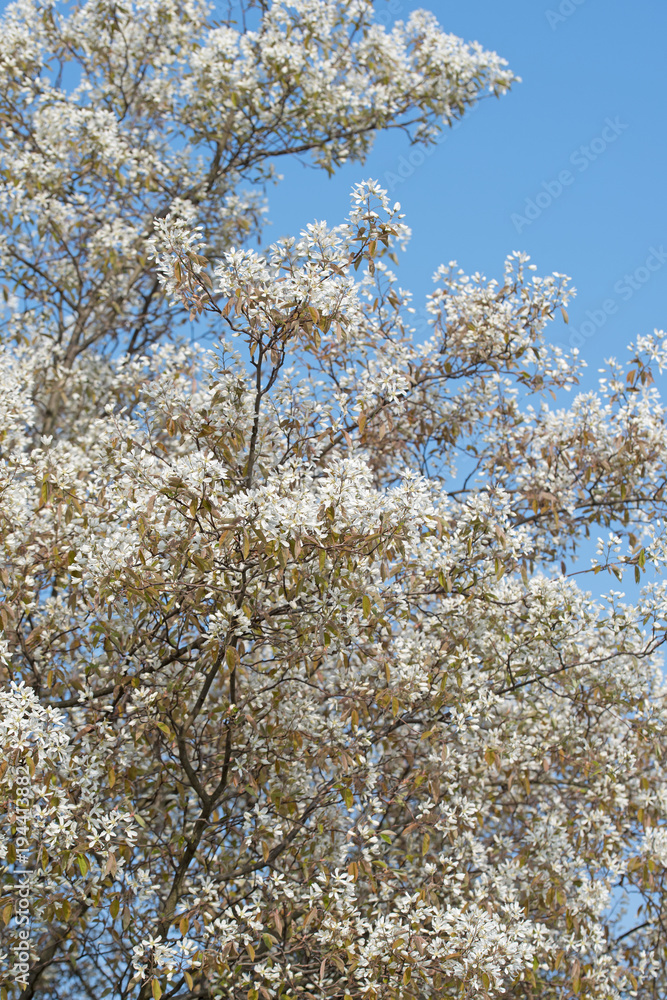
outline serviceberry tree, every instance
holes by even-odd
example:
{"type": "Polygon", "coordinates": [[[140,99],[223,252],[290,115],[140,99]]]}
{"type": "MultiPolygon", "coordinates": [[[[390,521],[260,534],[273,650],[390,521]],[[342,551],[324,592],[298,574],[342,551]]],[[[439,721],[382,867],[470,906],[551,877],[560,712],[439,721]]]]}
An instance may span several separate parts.
{"type": "Polygon", "coordinates": [[[667,708],[659,655],[667,618],[665,500],[667,436],[653,375],[667,366],[667,339],[659,333],[636,340],[626,367],[610,361],[597,393],[577,394],[568,408],[546,402],[576,387],[580,361],[544,341],[544,331],[573,295],[565,275],[537,276],[524,254],[511,255],[498,282],[443,265],[428,300],[429,336],[416,337],[410,296],[396,281],[397,255],[409,234],[400,210],[372,180],[354,186],[349,217],[333,228],[319,222],[259,253],[246,247],[262,221],[261,191],[280,156],[304,152],[330,172],[347,159],[362,161],[378,129],[399,128],[426,144],[481,97],[506,91],[514,78],[498,57],[443,33],[424,12],[386,31],[367,0],[299,0],[237,5],[218,21],[204,4],[166,0],[72,3],[20,0],[5,10],[0,45],[2,273],[5,311],[0,359],[0,626],[0,745],[3,997],[269,1000],[462,1000],[662,997],[667,991],[665,876],[667,868],[667,708]],[[634,604],[616,590],[593,600],[573,560],[590,534],[601,537],[591,571],[636,580],[634,604]],[[178,332],[188,315],[200,322],[208,347],[184,344],[178,332]]]}

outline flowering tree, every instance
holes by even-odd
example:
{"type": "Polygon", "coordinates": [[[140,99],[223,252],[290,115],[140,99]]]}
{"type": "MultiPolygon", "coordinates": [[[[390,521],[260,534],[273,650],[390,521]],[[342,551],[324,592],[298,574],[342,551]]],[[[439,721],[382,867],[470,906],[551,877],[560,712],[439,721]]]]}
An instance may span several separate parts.
{"type": "Polygon", "coordinates": [[[667,990],[664,884],[667,861],[666,704],[658,653],[665,627],[665,425],[652,374],[667,364],[663,335],[639,339],[625,369],[611,361],[597,394],[577,395],[569,409],[551,409],[543,395],[575,386],[580,363],[543,342],[543,330],[573,294],[564,275],[537,278],[523,254],[511,255],[499,282],[443,266],[427,303],[432,329],[426,342],[413,337],[410,301],[391,268],[408,233],[399,210],[372,181],[354,187],[349,218],[333,229],[319,223],[259,254],[233,247],[258,228],[262,208],[256,193],[279,155],[309,151],[326,170],[366,153],[375,130],[399,126],[423,143],[485,93],[505,91],[513,79],[498,57],[446,35],[423,13],[385,33],[367,0],[275,2],[239,8],[217,25],[200,4],[153,0],[64,7],[22,0],[4,14],[0,51],[2,268],[6,300],[0,395],[1,643],[0,743],[3,997],[296,999],[473,998],[661,997],[667,990]],[[573,556],[590,533],[603,535],[592,571],[634,576],[640,588],[632,606],[615,590],[596,602],[578,584],[573,556]],[[189,314],[210,325],[213,350],[180,344],[177,324],[189,314]]]}

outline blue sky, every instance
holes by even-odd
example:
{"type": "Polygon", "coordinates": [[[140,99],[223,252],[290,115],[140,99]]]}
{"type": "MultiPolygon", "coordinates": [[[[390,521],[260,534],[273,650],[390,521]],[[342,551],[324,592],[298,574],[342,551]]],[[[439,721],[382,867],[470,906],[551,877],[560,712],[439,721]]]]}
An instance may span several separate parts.
{"type": "Polygon", "coordinates": [[[296,231],[317,217],[335,225],[347,212],[349,187],[362,178],[377,177],[401,203],[414,234],[408,252],[401,255],[400,282],[421,300],[431,288],[431,275],[439,264],[455,258],[464,269],[500,277],[505,256],[514,249],[529,252],[540,273],[563,272],[571,276],[579,294],[569,308],[570,324],[552,323],[548,337],[565,345],[573,335],[589,367],[587,381],[590,385],[601,362],[612,354],[623,359],[627,343],[638,334],[667,327],[667,238],[667,199],[665,195],[665,156],[667,142],[663,110],[667,88],[667,4],[651,0],[521,0],[436,0],[430,3],[377,0],[378,15],[403,18],[420,6],[434,11],[443,29],[497,51],[523,80],[503,99],[484,101],[418,165],[404,136],[397,132],[381,135],[365,165],[350,164],[331,177],[297,162],[281,162],[282,184],[269,192],[271,226],[266,232],[267,241],[296,231]]]}

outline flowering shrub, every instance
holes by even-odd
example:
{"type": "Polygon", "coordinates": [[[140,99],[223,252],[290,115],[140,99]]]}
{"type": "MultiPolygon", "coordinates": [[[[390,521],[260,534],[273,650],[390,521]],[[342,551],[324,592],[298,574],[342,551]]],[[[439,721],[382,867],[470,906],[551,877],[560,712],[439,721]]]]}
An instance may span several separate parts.
{"type": "Polygon", "coordinates": [[[665,423],[652,375],[667,364],[667,341],[661,333],[637,340],[626,368],[612,361],[596,393],[576,396],[568,408],[552,408],[545,395],[576,387],[579,361],[543,341],[544,328],[573,295],[565,275],[537,276],[524,254],[511,255],[498,282],[443,266],[427,303],[432,328],[426,341],[414,338],[410,300],[392,269],[409,233],[400,210],[372,180],[354,186],[349,218],[333,229],[320,222],[260,253],[237,246],[259,222],[260,203],[242,187],[270,177],[272,158],[307,149],[326,170],[365,153],[376,129],[400,126],[424,143],[486,91],[506,90],[513,78],[497,57],[445,34],[422,12],[389,33],[373,24],[368,2],[276,2],[245,10],[252,28],[211,22],[203,5],[149,0],[124,7],[98,0],[76,7],[20,0],[4,13],[0,76],[4,139],[0,199],[6,314],[0,357],[1,660],[0,743],[3,997],[295,999],[656,997],[666,992],[663,888],[667,861],[666,704],[658,651],[666,628],[665,423]],[[591,531],[602,538],[591,570],[637,581],[634,605],[615,590],[595,601],[579,583],[571,561],[591,531]],[[209,325],[211,350],[180,343],[177,324],[188,314],[209,325]],[[29,962],[17,962],[25,936],[19,887],[30,909],[29,962]]]}

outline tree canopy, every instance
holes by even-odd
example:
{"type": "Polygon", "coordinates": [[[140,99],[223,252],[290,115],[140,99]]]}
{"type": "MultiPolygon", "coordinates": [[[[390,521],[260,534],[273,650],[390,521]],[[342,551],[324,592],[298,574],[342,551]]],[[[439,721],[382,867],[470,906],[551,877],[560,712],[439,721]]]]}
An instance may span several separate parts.
{"type": "Polygon", "coordinates": [[[200,2],[18,0],[3,14],[0,47],[0,269],[5,311],[0,348],[0,739],[3,998],[306,1000],[536,1000],[658,998],[667,992],[664,890],[667,862],[667,709],[660,654],[665,628],[666,423],[653,377],[667,365],[667,338],[659,332],[636,339],[626,365],[611,361],[596,392],[576,393],[581,361],[545,340],[545,327],[563,314],[573,291],[565,275],[538,276],[525,254],[511,254],[497,280],[443,264],[427,301],[429,336],[417,338],[410,295],[398,283],[398,254],[410,234],[400,209],[372,179],[354,185],[348,217],[333,227],[320,222],[259,252],[247,247],[261,231],[263,191],[280,156],[306,152],[326,171],[365,156],[378,129],[398,128],[426,144],[483,96],[504,93],[515,79],[499,57],[444,33],[423,11],[386,31],[367,0],[297,0],[235,5],[222,21],[200,2]],[[593,599],[577,556],[589,535],[600,539],[591,571],[611,581],[607,595],[593,599]],[[180,337],[187,316],[209,333],[202,348],[180,337]],[[630,575],[636,600],[612,588],[630,575]]]}

